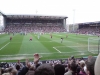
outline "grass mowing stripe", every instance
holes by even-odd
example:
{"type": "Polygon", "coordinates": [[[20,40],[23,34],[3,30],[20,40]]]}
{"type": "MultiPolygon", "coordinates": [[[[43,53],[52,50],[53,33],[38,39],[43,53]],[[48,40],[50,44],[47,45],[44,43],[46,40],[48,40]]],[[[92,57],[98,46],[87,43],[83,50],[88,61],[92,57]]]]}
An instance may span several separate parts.
{"type": "MultiPolygon", "coordinates": [[[[56,50],[58,49],[53,48],[54,46],[58,46],[59,44],[60,43],[54,42],[50,39],[48,39],[51,37],[49,35],[41,35],[40,40],[40,42],[51,52],[60,52],[56,50]],[[46,42],[41,42],[41,40],[51,41],[52,42],[48,42],[44,43],[46,42]],[[48,36],[50,37],[48,38],[47,36],[48,36]]],[[[60,44],[60,45],[61,45],[62,44],[60,44]]]]}
{"type": "Polygon", "coordinates": [[[8,41],[10,36],[7,36],[7,35],[3,37],[0,37],[0,44],[4,43],[4,42],[8,41]]]}
{"type": "Polygon", "coordinates": [[[0,38],[7,36],[9,35],[6,34],[0,34],[0,38]]]}
{"type": "MultiPolygon", "coordinates": [[[[14,44],[10,42],[16,42],[17,40],[17,42],[23,40],[21,38],[23,37],[20,37],[20,40],[18,38],[19,35],[15,35],[14,37],[13,35],[12,41],[10,41],[9,45],[8,45],[2,50],[0,52],[1,56],[3,54],[7,55],[10,54],[8,55],[13,54],[17,54],[18,53],[20,44],[14,44]]],[[[8,41],[9,43],[9,40],[8,41]]]]}
{"type": "Polygon", "coordinates": [[[0,49],[1,50],[9,44],[11,42],[9,42],[2,47],[0,49]]]}
{"type": "Polygon", "coordinates": [[[24,37],[24,38],[22,42],[21,48],[20,49],[19,54],[22,53],[20,54],[24,53],[27,54],[25,53],[29,54],[40,53],[49,52],[47,48],[45,46],[44,48],[44,44],[43,46],[39,41],[40,40],[37,40],[33,34],[29,34],[25,36],[24,37]],[[30,37],[34,38],[31,40],[33,41],[29,41],[30,37]]]}

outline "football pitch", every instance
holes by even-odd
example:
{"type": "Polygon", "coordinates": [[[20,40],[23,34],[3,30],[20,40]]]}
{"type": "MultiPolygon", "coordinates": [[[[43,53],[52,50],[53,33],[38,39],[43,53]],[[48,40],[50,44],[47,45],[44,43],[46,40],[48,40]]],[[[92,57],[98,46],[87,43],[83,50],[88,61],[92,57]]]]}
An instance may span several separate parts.
{"type": "Polygon", "coordinates": [[[66,33],[54,33],[52,34],[52,38],[51,40],[50,35],[49,33],[41,35],[40,36],[39,40],[38,38],[38,34],[29,33],[26,35],[15,34],[14,37],[11,33],[10,35],[6,34],[0,34],[0,61],[4,61],[17,60],[23,60],[27,58],[31,59],[33,58],[33,54],[35,53],[39,53],[41,57],[41,59],[45,60],[52,59],[60,59],[67,58],[71,56],[80,57],[91,55],[96,55],[88,51],[88,38],[92,37],[96,37],[96,36],[80,35],[72,34],[68,33],[67,36],[68,36],[66,39],[66,33]],[[61,38],[64,38],[62,44],[61,42],[61,38]],[[29,37],[32,37],[32,41],[28,40],[31,38],[29,37]],[[10,38],[12,35],[12,39],[10,42],[10,38]]]}

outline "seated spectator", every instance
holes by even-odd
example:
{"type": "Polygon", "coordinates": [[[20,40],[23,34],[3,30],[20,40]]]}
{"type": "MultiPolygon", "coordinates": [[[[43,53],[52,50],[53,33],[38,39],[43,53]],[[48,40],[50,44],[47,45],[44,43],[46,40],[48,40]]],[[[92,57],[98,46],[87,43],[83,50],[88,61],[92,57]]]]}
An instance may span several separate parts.
{"type": "Polygon", "coordinates": [[[86,61],[87,75],[95,75],[94,72],[94,67],[96,59],[96,58],[91,56],[91,57],[88,58],[88,61],[86,61]]]}
{"type": "Polygon", "coordinates": [[[1,75],[1,67],[0,69],[0,75],[1,75]]]}
{"type": "Polygon", "coordinates": [[[19,71],[20,69],[20,65],[17,64],[16,66],[16,70],[19,71]]]}
{"type": "Polygon", "coordinates": [[[64,75],[65,71],[65,67],[61,64],[58,64],[54,66],[55,74],[56,75],[64,75]]]}
{"type": "Polygon", "coordinates": [[[12,75],[17,75],[17,70],[16,69],[12,69],[11,74],[12,75]]]}
{"type": "Polygon", "coordinates": [[[35,70],[33,66],[32,65],[29,69],[29,71],[25,74],[28,75],[34,75],[35,70]]]}
{"type": "Polygon", "coordinates": [[[95,75],[100,75],[100,53],[97,57],[95,64],[95,69],[94,67],[95,75]]]}
{"type": "Polygon", "coordinates": [[[77,66],[74,60],[71,60],[68,65],[68,72],[67,72],[63,75],[78,75],[76,74],[77,66]]]}
{"type": "Polygon", "coordinates": [[[17,71],[21,71],[19,70],[25,66],[21,63],[20,64],[20,60],[19,59],[16,63],[15,67],[17,71]]]}
{"type": "Polygon", "coordinates": [[[34,75],[55,75],[55,74],[54,70],[52,66],[48,64],[43,64],[39,66],[35,71],[34,75]]]}
{"type": "Polygon", "coordinates": [[[80,67],[80,70],[79,75],[86,75],[85,70],[84,72],[85,61],[81,60],[79,63],[80,67]]]}
{"type": "MultiPolygon", "coordinates": [[[[29,70],[32,66],[30,65],[32,64],[30,64],[28,59],[26,59],[26,63],[25,67],[24,67],[19,71],[17,75],[25,75],[29,70]]],[[[37,65],[39,61],[40,57],[39,54],[34,54],[34,64],[37,65]]],[[[34,74],[34,73],[33,72],[33,74],[34,74]]]]}
{"type": "Polygon", "coordinates": [[[13,68],[9,68],[5,70],[7,71],[1,75],[10,75],[12,70],[13,70],[13,68]]]}
{"type": "Polygon", "coordinates": [[[28,59],[26,59],[26,60],[25,64],[26,62],[25,66],[26,67],[23,67],[20,71],[19,70],[17,75],[25,75],[28,71],[31,66],[28,59]]]}

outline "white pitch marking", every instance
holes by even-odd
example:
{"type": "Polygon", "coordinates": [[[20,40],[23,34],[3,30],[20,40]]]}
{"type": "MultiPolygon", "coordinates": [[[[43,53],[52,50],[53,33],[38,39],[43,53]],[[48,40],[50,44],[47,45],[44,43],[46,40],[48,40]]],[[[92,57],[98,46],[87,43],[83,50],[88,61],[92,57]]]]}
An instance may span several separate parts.
{"type": "MultiPolygon", "coordinates": [[[[22,56],[26,55],[24,56],[29,55],[34,55],[32,54],[16,54],[12,55],[0,55],[1,56],[7,56],[9,57],[12,56],[10,57],[15,56],[22,56]]],[[[78,52],[82,53],[83,52],[88,52],[86,51],[75,51],[71,52],[61,52],[62,54],[67,53],[73,53],[78,52]]],[[[59,52],[54,52],[52,53],[37,53],[40,54],[48,54],[46,55],[51,54],[55,54],[59,52]]]]}
{"type": "Polygon", "coordinates": [[[87,45],[85,46],[86,45],[82,46],[56,46],[56,48],[63,47],[87,47],[87,45]]]}
{"type": "Polygon", "coordinates": [[[9,44],[10,42],[7,43],[7,44],[0,48],[0,50],[1,50],[9,44]]]}
{"type": "Polygon", "coordinates": [[[54,49],[60,53],[62,52],[57,49],[58,48],[53,47],[54,49]]]}

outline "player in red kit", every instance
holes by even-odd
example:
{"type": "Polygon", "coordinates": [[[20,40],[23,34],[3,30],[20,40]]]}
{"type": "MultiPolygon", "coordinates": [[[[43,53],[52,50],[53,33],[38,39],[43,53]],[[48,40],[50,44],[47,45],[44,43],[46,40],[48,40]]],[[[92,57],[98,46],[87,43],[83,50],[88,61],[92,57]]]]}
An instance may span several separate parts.
{"type": "Polygon", "coordinates": [[[32,41],[32,37],[31,36],[29,41],[32,41]]]}
{"type": "Polygon", "coordinates": [[[12,37],[10,37],[10,42],[12,39],[12,37]]]}

